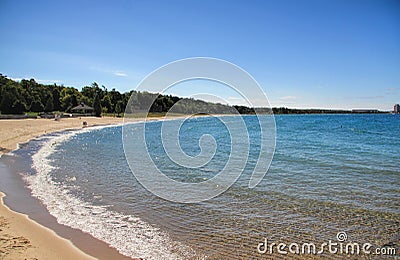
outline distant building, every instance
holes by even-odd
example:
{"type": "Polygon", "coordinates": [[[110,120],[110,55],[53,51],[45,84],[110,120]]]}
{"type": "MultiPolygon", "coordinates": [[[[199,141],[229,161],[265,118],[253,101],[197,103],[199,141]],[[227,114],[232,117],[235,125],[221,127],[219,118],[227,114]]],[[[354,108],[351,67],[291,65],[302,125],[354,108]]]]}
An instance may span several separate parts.
{"type": "Polygon", "coordinates": [[[393,109],[394,113],[399,114],[400,112],[400,105],[399,104],[395,104],[394,107],[394,111],[393,109]]]}
{"type": "Polygon", "coordinates": [[[94,108],[89,106],[88,106],[82,102],[81,104],[77,106],[72,108],[71,111],[74,112],[78,112],[83,114],[90,113],[94,110],[94,108]]]}

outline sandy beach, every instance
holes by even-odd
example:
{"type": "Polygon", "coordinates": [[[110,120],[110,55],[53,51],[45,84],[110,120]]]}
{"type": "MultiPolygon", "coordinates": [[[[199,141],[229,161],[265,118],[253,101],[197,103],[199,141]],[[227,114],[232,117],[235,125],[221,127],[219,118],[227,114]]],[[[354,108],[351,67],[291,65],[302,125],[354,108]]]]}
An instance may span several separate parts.
{"type": "Polygon", "coordinates": [[[81,129],[84,121],[88,122],[88,126],[111,124],[119,124],[123,122],[123,118],[111,117],[84,117],[80,118],[63,118],[59,121],[55,121],[54,119],[30,119],[0,120],[0,155],[16,149],[19,142],[20,143],[25,142],[35,137],[54,132],[69,129],[81,129]]]}
{"type": "Polygon", "coordinates": [[[26,215],[12,211],[5,205],[3,203],[2,199],[4,194],[0,193],[1,202],[0,211],[0,258],[3,259],[96,259],[88,255],[87,255],[77,248],[68,240],[62,238],[57,235],[51,230],[42,226],[31,220],[26,215]]]}
{"type": "MultiPolygon", "coordinates": [[[[38,224],[32,220],[26,215],[12,211],[3,203],[3,198],[5,194],[0,192],[0,259],[93,259],[92,257],[84,253],[76,247],[68,240],[61,237],[51,230],[38,224]]],[[[9,120],[0,120],[0,154],[6,153],[18,148],[18,143],[26,142],[33,138],[50,133],[68,129],[78,129],[82,128],[83,121],[87,122],[89,127],[97,125],[114,124],[120,124],[124,120],[121,118],[107,117],[100,118],[92,117],[86,117],[82,118],[64,118],[59,121],[52,119],[31,119],[9,120]]]]}

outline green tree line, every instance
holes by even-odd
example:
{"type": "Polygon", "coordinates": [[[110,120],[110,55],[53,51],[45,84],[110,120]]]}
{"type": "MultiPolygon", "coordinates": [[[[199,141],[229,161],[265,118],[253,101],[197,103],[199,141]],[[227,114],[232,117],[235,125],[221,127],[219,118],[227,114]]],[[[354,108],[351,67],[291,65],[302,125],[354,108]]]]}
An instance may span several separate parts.
{"type": "Polygon", "coordinates": [[[48,85],[38,83],[34,79],[17,81],[0,74],[0,114],[22,114],[28,112],[51,112],[55,111],[66,112],[71,112],[72,108],[82,103],[93,107],[95,116],[99,116],[103,113],[120,114],[124,112],[130,98],[132,98],[131,107],[126,108],[131,112],[169,112],[185,114],[201,113],[214,114],[232,114],[236,111],[242,114],[254,114],[255,110],[260,114],[268,114],[272,112],[275,114],[310,114],[333,113],[357,113],[352,111],[346,110],[312,109],[292,109],[284,107],[274,108],[253,108],[245,106],[230,106],[222,104],[217,104],[194,99],[182,98],[170,95],[163,95],[154,93],[133,91],[121,93],[114,88],[109,90],[104,86],[100,86],[95,82],[88,86],[84,86],[80,91],[73,87],[68,87],[56,84],[48,85]]]}
{"type": "Polygon", "coordinates": [[[132,95],[132,99],[130,111],[147,111],[150,106],[150,112],[167,112],[172,108],[171,112],[187,114],[198,113],[231,113],[233,108],[227,105],[210,103],[206,101],[183,98],[169,95],[153,94],[155,93],[133,91],[122,93],[115,89],[108,90],[105,86],[100,86],[95,82],[89,86],[84,86],[80,91],[73,87],[68,87],[56,84],[48,85],[38,83],[34,79],[17,81],[8,78],[0,73],[0,112],[3,114],[20,114],[28,112],[51,112],[55,111],[70,112],[72,108],[82,103],[94,107],[94,112],[98,117],[103,113],[112,113],[119,114],[124,112],[129,100],[132,95]]]}

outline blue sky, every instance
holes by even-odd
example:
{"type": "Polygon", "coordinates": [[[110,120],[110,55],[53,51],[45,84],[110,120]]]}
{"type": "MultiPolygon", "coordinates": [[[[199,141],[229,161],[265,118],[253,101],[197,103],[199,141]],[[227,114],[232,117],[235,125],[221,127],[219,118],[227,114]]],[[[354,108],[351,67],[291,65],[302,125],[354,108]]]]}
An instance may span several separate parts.
{"type": "MultiPolygon", "coordinates": [[[[259,82],[273,106],[281,106],[305,108],[376,108],[389,111],[395,103],[400,103],[400,0],[357,0],[239,1],[144,1],[20,1],[0,0],[0,73],[16,79],[32,77],[43,83],[56,83],[80,88],[95,81],[107,87],[125,91],[135,89],[138,83],[148,74],[159,67],[175,60],[191,57],[214,57],[232,62],[246,70],[259,82]]],[[[187,87],[171,89],[171,93],[186,96],[193,92],[199,92],[200,84],[188,84],[187,87]]],[[[232,103],[240,103],[230,92],[219,89],[217,94],[232,103]]],[[[205,86],[205,92],[214,88],[205,86]]]]}

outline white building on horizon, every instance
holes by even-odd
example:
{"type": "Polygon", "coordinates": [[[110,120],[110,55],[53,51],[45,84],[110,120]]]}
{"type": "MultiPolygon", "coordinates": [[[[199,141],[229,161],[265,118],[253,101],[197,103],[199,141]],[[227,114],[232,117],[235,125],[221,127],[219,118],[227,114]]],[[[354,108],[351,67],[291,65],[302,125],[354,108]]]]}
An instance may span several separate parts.
{"type": "Polygon", "coordinates": [[[400,105],[399,104],[395,104],[394,106],[394,110],[392,111],[396,114],[399,114],[400,112],[400,105]]]}

